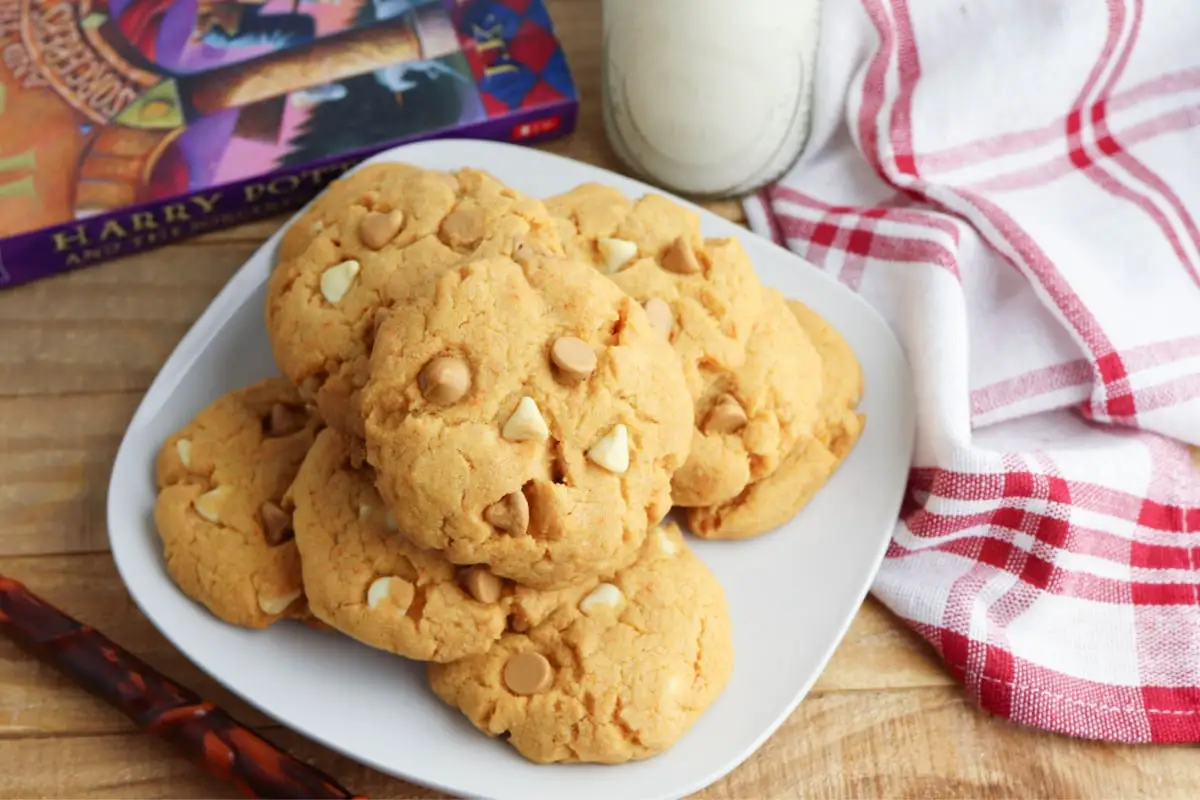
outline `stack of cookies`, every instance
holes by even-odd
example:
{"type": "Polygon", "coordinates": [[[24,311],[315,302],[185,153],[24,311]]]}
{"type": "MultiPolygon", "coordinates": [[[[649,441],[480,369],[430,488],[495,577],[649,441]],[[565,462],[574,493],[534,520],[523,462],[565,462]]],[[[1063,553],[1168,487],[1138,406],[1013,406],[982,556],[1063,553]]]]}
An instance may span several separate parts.
{"type": "Polygon", "coordinates": [[[810,309],[763,287],[736,239],[703,239],[696,214],[658,195],[633,200],[605,186],[587,185],[543,202],[522,195],[481,171],[435,172],[400,163],[363,168],[329,187],[285,233],[268,291],[267,329],[282,376],[222,396],[164,444],[159,457],[156,520],[169,573],[183,591],[231,624],[257,628],[296,618],[405,658],[426,661],[431,689],[488,735],[500,736],[533,762],[617,762],[652,756],[675,742],[726,687],[733,665],[730,619],[722,588],[666,515],[677,505],[694,536],[737,540],[767,532],[794,516],[834,472],[860,435],[861,371],[846,342],[810,309]]]}

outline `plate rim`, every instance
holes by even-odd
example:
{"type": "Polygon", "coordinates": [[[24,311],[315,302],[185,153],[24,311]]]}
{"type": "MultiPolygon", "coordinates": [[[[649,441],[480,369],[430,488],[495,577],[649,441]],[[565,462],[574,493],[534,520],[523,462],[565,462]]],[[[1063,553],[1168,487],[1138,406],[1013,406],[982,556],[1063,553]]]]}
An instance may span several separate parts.
{"type": "MultiPolygon", "coordinates": [[[[131,600],[162,636],[197,668],[247,704],[284,727],[352,760],[396,778],[455,795],[481,797],[456,786],[421,775],[402,774],[393,767],[359,754],[305,726],[296,725],[286,713],[264,707],[252,695],[204,667],[203,662],[178,640],[173,627],[146,608],[138,591],[131,553],[117,543],[125,521],[116,519],[114,496],[122,493],[119,478],[138,466],[127,463],[137,457],[135,436],[160,409],[172,390],[189,372],[210,343],[257,289],[256,264],[262,258],[274,265],[279,241],[288,227],[307,211],[316,197],[289,216],[239,267],[189,328],[161,366],[129,421],[114,460],[106,493],[106,531],[114,563],[131,600]]],[[[846,614],[806,681],[766,727],[740,752],[668,795],[654,795],[655,799],[683,797],[712,785],[742,765],[770,739],[806,698],[844,638],[870,590],[893,535],[890,528],[875,541],[864,586],[855,591],[854,611],[846,614]]],[[[374,163],[403,160],[420,165],[425,152],[462,150],[466,154],[482,150],[533,153],[551,165],[564,162],[589,169],[595,182],[605,183],[607,179],[637,187],[640,194],[657,193],[700,214],[737,226],[735,222],[666,190],[606,168],[544,150],[502,142],[452,137],[408,143],[379,152],[344,172],[346,176],[374,163]]],[[[879,343],[891,351],[886,357],[898,365],[899,390],[903,395],[906,461],[911,465],[916,435],[916,399],[911,367],[896,334],[881,314],[863,298],[802,257],[745,227],[744,235],[775,250],[778,257],[791,259],[805,266],[867,314],[882,335],[879,343]]],[[[899,514],[907,479],[897,481],[893,496],[880,502],[899,514]]],[[[462,166],[470,165],[470,158],[463,158],[462,166]]]]}

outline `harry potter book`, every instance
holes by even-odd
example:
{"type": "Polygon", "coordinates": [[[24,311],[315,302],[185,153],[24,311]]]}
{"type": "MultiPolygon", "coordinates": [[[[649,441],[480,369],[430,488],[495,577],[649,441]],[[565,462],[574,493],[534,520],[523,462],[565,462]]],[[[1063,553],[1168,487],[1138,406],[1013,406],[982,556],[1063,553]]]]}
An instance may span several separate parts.
{"type": "Polygon", "coordinates": [[[563,135],[574,128],[578,100],[566,62],[541,0],[0,0],[0,287],[9,286],[300,207],[342,171],[375,152],[406,141],[450,135],[532,142],[563,135]]]}

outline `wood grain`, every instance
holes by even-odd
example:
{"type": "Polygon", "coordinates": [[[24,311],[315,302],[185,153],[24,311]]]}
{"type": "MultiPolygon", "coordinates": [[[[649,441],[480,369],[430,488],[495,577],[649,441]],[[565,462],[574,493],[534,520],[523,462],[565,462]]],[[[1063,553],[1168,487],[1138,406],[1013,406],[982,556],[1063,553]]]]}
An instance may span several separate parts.
{"type": "MultiPolygon", "coordinates": [[[[1073,741],[1019,728],[968,708],[957,690],[945,686],[901,691],[836,693],[810,697],[765,746],[736,771],[694,797],[712,800],[797,797],[812,798],[1195,798],[1195,750],[1187,747],[1138,748],[1073,741]]],[[[230,789],[174,757],[164,745],[137,732],[48,738],[26,738],[0,743],[7,763],[20,764],[21,769],[0,771],[0,797],[211,798],[235,796],[230,789]]],[[[441,795],[388,777],[337,755],[287,730],[266,727],[264,735],[358,791],[376,798],[427,798],[441,795]]]]}
{"type": "MultiPolygon", "coordinates": [[[[365,768],[278,726],[204,675],[166,641],[131,602],[108,553],[104,495],[116,447],[143,393],[179,339],[233,273],[281,223],[279,218],[212,233],[176,246],[0,292],[0,572],[18,578],[54,604],[100,629],[146,661],[216,702],[350,787],[375,797],[435,797],[440,796],[365,768]]],[[[753,758],[700,796],[723,800],[784,797],[1007,798],[1195,797],[1200,775],[1193,749],[1131,747],[1076,741],[1015,727],[974,710],[926,645],[873,600],[867,600],[808,699],[753,758]]],[[[137,731],[125,718],[8,643],[0,640],[0,797],[234,797],[233,791],[176,757],[166,746],[137,731]]],[[[606,167],[620,168],[601,131],[600,4],[594,0],[548,0],[583,98],[579,132],[545,149],[606,167]]],[[[730,219],[742,220],[738,203],[711,206],[730,219]]]]}

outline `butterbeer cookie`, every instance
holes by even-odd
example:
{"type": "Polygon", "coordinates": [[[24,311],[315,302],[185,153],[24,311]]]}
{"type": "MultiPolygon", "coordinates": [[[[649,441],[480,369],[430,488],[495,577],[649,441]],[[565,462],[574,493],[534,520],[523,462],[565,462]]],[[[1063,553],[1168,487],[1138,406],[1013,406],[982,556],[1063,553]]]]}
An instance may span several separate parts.
{"type": "Polygon", "coordinates": [[[476,727],[490,736],[508,735],[507,742],[531,762],[621,762],[649,757],[670,747],[722,692],[732,673],[733,659],[730,618],[722,589],[713,574],[693,555],[674,526],[664,526],[647,536],[636,562],[599,585],[576,604],[563,606],[526,633],[506,633],[489,652],[448,664],[429,665],[429,679],[434,692],[448,704],[461,710],[476,727]]]}
{"type": "Polygon", "coordinates": [[[697,214],[659,195],[650,194],[634,202],[613,188],[597,184],[585,184],[545,202],[558,225],[564,248],[573,259],[589,262],[652,312],[651,318],[660,325],[679,353],[692,397],[699,398],[715,376],[741,365],[748,339],[760,309],[761,286],[749,258],[736,239],[703,239],[697,214]]]}
{"type": "Polygon", "coordinates": [[[419,549],[400,534],[374,486],[370,469],[353,467],[350,448],[343,436],[328,428],[318,435],[287,495],[296,509],[293,516],[296,541],[301,556],[307,600],[313,615],[335,629],[369,645],[413,659],[443,662],[487,651],[509,625],[523,630],[538,622],[561,603],[576,601],[597,584],[597,580],[564,591],[541,593],[498,578],[483,566],[456,567],[436,551],[419,549]]]}
{"type": "Polygon", "coordinates": [[[795,516],[835,472],[856,444],[864,423],[864,417],[855,411],[863,390],[862,371],[855,354],[843,337],[810,308],[797,301],[789,301],[788,305],[820,356],[822,365],[822,393],[819,403],[818,420],[812,436],[803,438],[784,459],[778,469],[768,477],[751,485],[734,500],[717,506],[689,509],[686,516],[695,535],[711,539],[744,539],[772,530],[795,516]]]}
{"type": "Polygon", "coordinates": [[[680,506],[712,506],[735,499],[747,486],[772,474],[797,442],[812,435],[816,423],[821,386],[821,363],[818,353],[788,309],[784,297],[773,289],[763,290],[763,307],[760,319],[748,342],[745,361],[736,369],[715,379],[696,403],[696,426],[690,459],[673,477],[673,500],[680,506]]]}
{"type": "Polygon", "coordinates": [[[355,171],[331,182],[308,206],[295,222],[289,225],[281,238],[278,259],[281,263],[300,256],[318,236],[338,223],[345,210],[382,184],[400,182],[423,171],[416,166],[399,163],[377,163],[363,166],[355,171]]]}
{"type": "Polygon", "coordinates": [[[768,349],[797,332],[777,293],[764,292],[747,255],[736,239],[703,239],[697,214],[659,195],[649,194],[634,202],[612,187],[588,184],[546,201],[568,253],[591,263],[642,304],[667,335],[681,359],[695,409],[696,426],[689,461],[674,478],[674,503],[684,506],[704,506],[726,501],[775,469],[800,435],[812,428],[820,374],[811,348],[801,348],[794,359],[789,351],[768,349]]]}
{"type": "Polygon", "coordinates": [[[403,532],[418,546],[442,550],[454,564],[487,564],[496,574],[539,589],[555,588],[623,567],[633,559],[644,535],[670,508],[670,475],[684,462],[691,437],[692,407],[677,357],[640,305],[589,266],[564,259],[538,256],[523,248],[514,261],[500,256],[454,268],[397,303],[376,336],[370,379],[362,395],[368,458],[377,471],[377,484],[403,532]]]}
{"type": "Polygon", "coordinates": [[[383,164],[353,174],[336,183],[295,226],[305,226],[311,239],[299,254],[279,264],[269,281],[266,314],[268,331],[279,368],[318,406],[329,425],[361,439],[360,390],[366,379],[374,332],[381,311],[406,291],[463,258],[511,253],[517,241],[543,253],[561,251],[556,230],[539,201],[521,196],[482,171],[467,169],[452,174],[417,169],[404,164],[383,164]]]}
{"type": "Polygon", "coordinates": [[[155,508],[155,522],[164,547],[167,571],[183,592],[229,623],[261,629],[283,617],[306,617],[299,557],[292,535],[291,517],[283,498],[313,440],[319,422],[308,414],[295,388],[285,379],[269,379],[220,398],[164,443],[157,460],[158,495],[155,508]]]}

